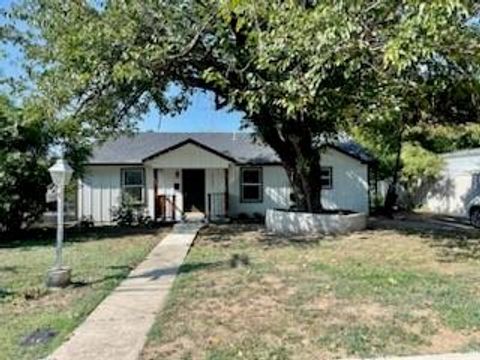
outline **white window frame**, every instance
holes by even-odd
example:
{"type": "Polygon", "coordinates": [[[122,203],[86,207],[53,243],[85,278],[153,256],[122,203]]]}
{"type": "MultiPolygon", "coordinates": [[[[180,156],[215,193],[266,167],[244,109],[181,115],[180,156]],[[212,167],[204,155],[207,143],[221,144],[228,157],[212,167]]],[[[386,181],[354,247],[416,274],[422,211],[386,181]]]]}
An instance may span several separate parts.
{"type": "Polygon", "coordinates": [[[329,166],[325,166],[327,167],[321,167],[322,175],[321,174],[321,179],[322,189],[329,190],[333,189],[333,167],[329,166]],[[326,180],[328,181],[328,185],[323,185],[323,181],[326,180]],[[327,170],[328,174],[324,176],[323,172],[327,170]]]}
{"type": "Polygon", "coordinates": [[[240,199],[241,203],[263,203],[263,168],[256,166],[248,166],[246,167],[241,167],[240,170],[240,199]],[[258,193],[259,197],[256,199],[244,199],[244,186],[257,186],[259,189],[258,193]],[[246,171],[258,171],[259,175],[259,183],[251,183],[243,181],[243,173],[246,171]]]}
{"type": "Polygon", "coordinates": [[[134,205],[144,205],[146,200],[146,193],[145,188],[146,184],[145,179],[145,169],[143,168],[122,168],[121,171],[121,176],[122,202],[123,202],[125,191],[125,189],[130,188],[141,188],[141,201],[138,201],[134,202],[134,205]],[[139,172],[141,173],[142,183],[137,185],[138,184],[132,185],[127,185],[125,179],[126,181],[126,173],[129,172],[139,172]]]}

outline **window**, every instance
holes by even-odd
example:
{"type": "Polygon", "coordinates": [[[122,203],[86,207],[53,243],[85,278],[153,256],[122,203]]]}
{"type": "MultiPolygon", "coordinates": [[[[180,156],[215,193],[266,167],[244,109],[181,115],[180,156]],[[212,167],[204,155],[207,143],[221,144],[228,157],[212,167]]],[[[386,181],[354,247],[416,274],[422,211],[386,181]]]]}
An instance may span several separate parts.
{"type": "Polygon", "coordinates": [[[240,169],[240,182],[241,202],[262,202],[263,194],[263,190],[262,167],[245,167],[240,169]]]}
{"type": "Polygon", "coordinates": [[[333,170],[332,172],[332,167],[322,167],[321,170],[321,183],[322,189],[332,189],[333,185],[332,176],[333,170]]]}
{"type": "Polygon", "coordinates": [[[145,201],[145,190],[144,173],[144,169],[140,168],[126,168],[121,170],[122,182],[122,200],[124,201],[127,199],[131,200],[135,204],[143,204],[145,201]]]}

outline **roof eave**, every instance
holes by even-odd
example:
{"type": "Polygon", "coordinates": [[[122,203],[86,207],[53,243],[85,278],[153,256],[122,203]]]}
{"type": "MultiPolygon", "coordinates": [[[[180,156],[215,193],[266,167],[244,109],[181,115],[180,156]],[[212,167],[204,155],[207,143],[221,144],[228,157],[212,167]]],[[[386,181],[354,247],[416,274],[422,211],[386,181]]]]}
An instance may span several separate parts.
{"type": "Polygon", "coordinates": [[[88,162],[84,165],[89,166],[142,166],[145,165],[141,162],[88,162]]]}
{"type": "Polygon", "coordinates": [[[175,150],[184,146],[188,144],[192,144],[201,148],[206,151],[213,153],[213,154],[233,163],[237,164],[239,162],[234,158],[229,156],[208,146],[201,143],[191,138],[187,139],[160,151],[154,153],[144,158],[142,161],[144,163],[154,158],[175,150]]]}

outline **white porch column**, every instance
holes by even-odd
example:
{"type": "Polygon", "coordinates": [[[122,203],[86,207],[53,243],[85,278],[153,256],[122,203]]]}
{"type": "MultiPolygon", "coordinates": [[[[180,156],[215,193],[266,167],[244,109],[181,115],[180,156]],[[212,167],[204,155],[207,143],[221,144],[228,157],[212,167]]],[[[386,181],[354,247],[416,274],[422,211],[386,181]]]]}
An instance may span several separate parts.
{"type": "Polygon", "coordinates": [[[148,214],[153,220],[154,218],[155,196],[154,191],[154,179],[153,168],[149,166],[145,166],[146,180],[146,192],[147,206],[148,214]]]}

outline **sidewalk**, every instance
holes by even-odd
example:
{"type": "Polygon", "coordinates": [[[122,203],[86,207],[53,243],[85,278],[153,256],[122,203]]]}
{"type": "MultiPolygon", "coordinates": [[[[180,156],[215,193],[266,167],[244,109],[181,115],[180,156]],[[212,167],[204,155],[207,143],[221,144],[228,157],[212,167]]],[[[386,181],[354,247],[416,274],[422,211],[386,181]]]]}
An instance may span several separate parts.
{"type": "Polygon", "coordinates": [[[46,359],[53,360],[83,360],[87,359],[106,360],[132,360],[137,359],[144,345],[148,333],[154,322],[156,316],[164,304],[177,272],[202,224],[190,223],[175,225],[172,230],[152,251],[147,257],[89,316],[74,332],[68,340],[46,359]]]}
{"type": "MultiPolygon", "coordinates": [[[[466,353],[464,354],[449,354],[427,355],[410,356],[396,357],[386,357],[367,359],[362,360],[480,360],[480,353],[466,353]]],[[[361,360],[359,359],[349,359],[352,360],[361,360]]]]}

